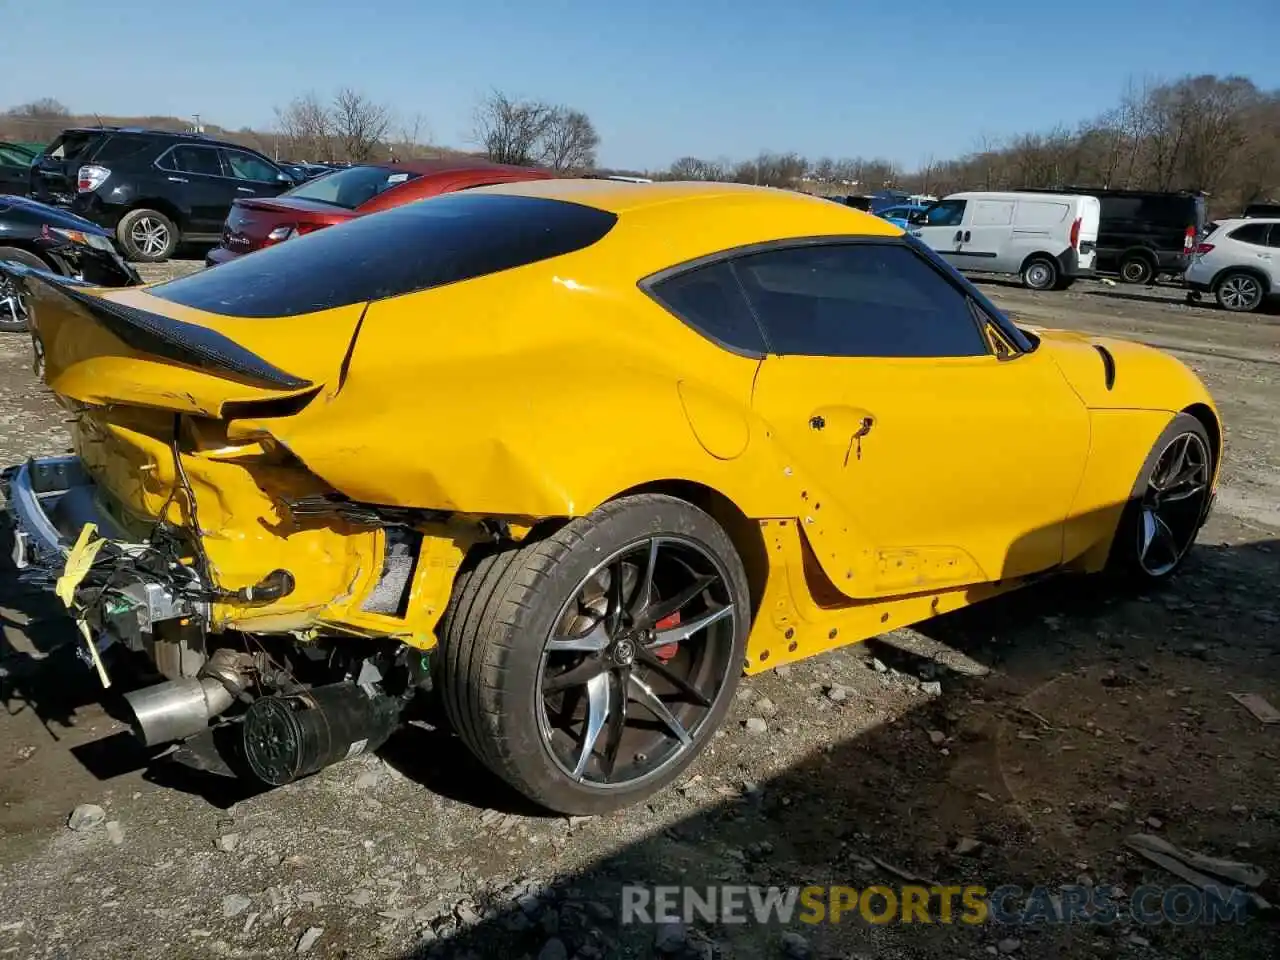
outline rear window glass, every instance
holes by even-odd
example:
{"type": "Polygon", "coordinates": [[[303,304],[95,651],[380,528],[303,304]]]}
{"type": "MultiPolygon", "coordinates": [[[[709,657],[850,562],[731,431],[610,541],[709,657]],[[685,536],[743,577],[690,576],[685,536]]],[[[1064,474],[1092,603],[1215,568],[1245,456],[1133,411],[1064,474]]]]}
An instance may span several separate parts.
{"type": "Polygon", "coordinates": [[[72,131],[64,133],[55,139],[47,150],[47,156],[57,159],[72,160],[79,158],[90,144],[100,139],[104,135],[93,132],[72,131]]]}
{"type": "Polygon", "coordinates": [[[465,193],[442,196],[363,217],[268,248],[193,275],[149,288],[148,292],[160,298],[216,314],[254,318],[291,316],[401,295],[490,274],[580,250],[604,238],[616,221],[616,215],[583,205],[545,198],[465,193]]]}
{"type": "Polygon", "coordinates": [[[287,192],[287,196],[330,204],[347,209],[355,209],[387,190],[418,178],[420,174],[390,168],[371,166],[360,166],[338,171],[308,182],[287,192]]]}
{"type": "Polygon", "coordinates": [[[1103,196],[1100,200],[1102,220],[1125,221],[1182,229],[1198,224],[1202,218],[1197,198],[1189,196],[1158,197],[1154,196],[1103,196]]]}

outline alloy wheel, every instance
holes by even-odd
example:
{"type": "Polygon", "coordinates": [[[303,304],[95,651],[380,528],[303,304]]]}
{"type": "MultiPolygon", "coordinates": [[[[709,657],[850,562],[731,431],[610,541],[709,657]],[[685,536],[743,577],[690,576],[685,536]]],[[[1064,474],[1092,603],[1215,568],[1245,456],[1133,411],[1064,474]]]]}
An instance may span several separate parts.
{"type": "Polygon", "coordinates": [[[656,777],[694,745],[733,671],[740,669],[733,656],[736,611],[723,564],[700,544],[677,536],[653,536],[624,546],[586,575],[570,595],[546,641],[538,674],[540,730],[544,745],[562,773],[580,785],[600,789],[629,788],[656,777]]]}
{"type": "Polygon", "coordinates": [[[16,280],[7,276],[0,276],[0,322],[8,322],[16,326],[28,324],[30,317],[29,309],[16,280]]]}
{"type": "Polygon", "coordinates": [[[130,230],[130,236],[136,248],[146,256],[158,256],[166,250],[169,244],[170,236],[168,226],[153,217],[140,217],[130,230]]]}
{"type": "Polygon", "coordinates": [[[1209,452],[1202,438],[1194,433],[1183,433],[1172,440],[1160,454],[1142,497],[1137,537],[1138,564],[1151,577],[1161,577],[1174,569],[1190,547],[1198,531],[1208,495],[1211,467],[1209,452]]]}
{"type": "Polygon", "coordinates": [[[1255,278],[1245,275],[1236,275],[1227,278],[1220,286],[1219,293],[1223,306],[1230,310],[1248,310],[1254,308],[1261,296],[1261,285],[1255,278]]]}

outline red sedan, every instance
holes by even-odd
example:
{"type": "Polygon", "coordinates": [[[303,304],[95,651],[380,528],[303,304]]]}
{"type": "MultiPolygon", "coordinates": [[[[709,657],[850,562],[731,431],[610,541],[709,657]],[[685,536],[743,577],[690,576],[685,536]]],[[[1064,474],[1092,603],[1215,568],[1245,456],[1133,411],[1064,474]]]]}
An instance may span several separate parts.
{"type": "Polygon", "coordinates": [[[214,266],[259,249],[360,216],[445,193],[480,186],[554,177],[549,171],[514,166],[493,164],[473,159],[450,159],[355,165],[326,174],[272,198],[245,198],[235,200],[223,227],[221,243],[207,254],[205,266],[214,266]]]}

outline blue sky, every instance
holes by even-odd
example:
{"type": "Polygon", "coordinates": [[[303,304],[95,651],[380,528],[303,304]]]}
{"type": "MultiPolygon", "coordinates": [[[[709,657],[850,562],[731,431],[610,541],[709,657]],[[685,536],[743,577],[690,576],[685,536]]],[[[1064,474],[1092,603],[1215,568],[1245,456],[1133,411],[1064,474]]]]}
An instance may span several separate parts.
{"type": "Polygon", "coordinates": [[[997,136],[1075,123],[1112,106],[1130,80],[1173,78],[1188,73],[1240,73],[1266,89],[1280,88],[1280,59],[1273,44],[1253,39],[1280,35],[1279,0],[1161,0],[1030,4],[1022,0],[875,2],[852,0],[590,0],[448,3],[408,0],[185,0],[64,0],[36,3],[5,1],[1,107],[51,95],[78,112],[194,115],[227,126],[269,127],[274,107],[309,89],[325,95],[348,84],[410,116],[421,113],[435,142],[467,147],[475,103],[489,89],[571,105],[589,113],[601,135],[600,161],[606,165],[657,168],[682,155],[750,157],[762,149],[799,151],[809,156],[886,156],[912,168],[929,155],[942,159],[972,150],[981,134],[997,136]]]}

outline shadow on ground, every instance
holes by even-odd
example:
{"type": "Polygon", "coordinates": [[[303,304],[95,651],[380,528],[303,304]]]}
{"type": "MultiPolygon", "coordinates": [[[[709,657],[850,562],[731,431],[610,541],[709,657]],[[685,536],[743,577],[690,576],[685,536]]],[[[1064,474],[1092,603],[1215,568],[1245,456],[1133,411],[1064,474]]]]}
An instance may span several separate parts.
{"type": "MultiPolygon", "coordinates": [[[[1276,799],[1277,729],[1263,726],[1228,694],[1255,691],[1280,704],[1277,575],[1280,571],[1280,541],[1237,546],[1200,546],[1175,584],[1147,597],[1120,597],[1093,580],[1065,581],[1030,589],[920,625],[925,637],[991,669],[985,676],[941,675],[943,694],[896,721],[815,753],[782,773],[606,856],[581,873],[478,893],[422,930],[421,944],[403,958],[432,957],[799,957],[1082,957],[1109,955],[1226,958],[1273,957],[1277,931],[1273,915],[1222,926],[1158,924],[1060,925],[869,924],[854,916],[837,925],[693,923],[681,929],[621,924],[622,885],[900,885],[915,876],[926,883],[1043,886],[1113,884],[1129,894],[1145,883],[1171,886],[1182,882],[1124,850],[1126,835],[1156,833],[1183,847],[1275,868],[1280,850],[1280,803],[1276,799]]],[[[892,636],[870,644],[876,659],[911,672],[923,666],[915,652],[892,636]]]]}

